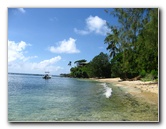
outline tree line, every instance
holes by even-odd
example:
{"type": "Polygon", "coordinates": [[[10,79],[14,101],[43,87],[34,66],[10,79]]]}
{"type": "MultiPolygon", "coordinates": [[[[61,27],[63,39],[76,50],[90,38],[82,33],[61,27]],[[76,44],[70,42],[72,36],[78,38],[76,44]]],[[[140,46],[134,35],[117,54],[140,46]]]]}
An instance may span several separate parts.
{"type": "Polygon", "coordinates": [[[110,26],[111,30],[112,28],[112,33],[107,35],[105,39],[105,43],[109,45],[108,46],[107,49],[110,50],[110,55],[112,58],[111,62],[112,66],[111,69],[112,73],[112,77],[116,77],[118,76],[124,79],[132,78],[138,76],[142,77],[149,76],[149,78],[153,79],[158,78],[158,9],[156,8],[129,8],[125,9],[113,9],[115,10],[109,13],[113,15],[118,18],[118,19],[120,26],[110,26]]]}
{"type": "Polygon", "coordinates": [[[78,65],[75,67],[73,67],[69,70],[71,71],[70,75],[71,77],[86,78],[90,78],[94,77],[103,78],[111,77],[111,65],[109,60],[109,56],[108,55],[103,53],[102,51],[101,53],[93,58],[92,61],[91,61],[87,63],[85,59],[76,61],[80,65],[76,64],[78,65]]]}
{"type": "Polygon", "coordinates": [[[76,61],[74,62],[78,63],[76,67],[73,67],[69,70],[71,71],[70,76],[75,77],[87,78],[92,77],[104,78],[111,77],[119,77],[124,80],[129,79],[135,78],[136,77],[141,78],[158,79],[158,9],[156,8],[116,8],[112,10],[105,10],[105,12],[117,18],[119,24],[115,26],[107,24],[111,31],[111,32],[106,35],[104,42],[107,46],[107,50],[109,51],[109,55],[102,53],[102,52],[98,55],[94,57],[91,61],[87,63],[85,59],[76,61]]]}

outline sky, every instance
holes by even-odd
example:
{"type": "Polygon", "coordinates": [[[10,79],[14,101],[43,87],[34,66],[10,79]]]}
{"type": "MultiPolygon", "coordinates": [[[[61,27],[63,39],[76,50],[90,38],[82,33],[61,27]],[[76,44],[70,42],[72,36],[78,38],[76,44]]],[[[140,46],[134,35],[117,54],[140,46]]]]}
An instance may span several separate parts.
{"type": "Polygon", "coordinates": [[[19,73],[25,73],[44,74],[45,71],[50,71],[50,73],[54,75],[58,75],[62,73],[70,73],[70,68],[75,66],[74,61],[84,59],[88,62],[90,61],[101,52],[109,54],[109,50],[106,50],[108,44],[104,44],[104,40],[107,33],[111,33],[111,30],[107,27],[107,22],[111,25],[116,25],[118,24],[116,19],[104,11],[106,8],[8,8],[8,72],[19,73]],[[71,61],[73,65],[68,66],[69,61],[71,61]]]}

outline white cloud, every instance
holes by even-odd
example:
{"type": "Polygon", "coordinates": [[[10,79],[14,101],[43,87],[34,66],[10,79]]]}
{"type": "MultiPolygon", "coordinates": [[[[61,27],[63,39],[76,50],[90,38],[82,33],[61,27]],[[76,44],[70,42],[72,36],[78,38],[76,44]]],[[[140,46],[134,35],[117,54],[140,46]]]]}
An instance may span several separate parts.
{"type": "Polygon", "coordinates": [[[22,13],[25,13],[26,12],[24,8],[18,8],[18,11],[22,13]]]}
{"type": "Polygon", "coordinates": [[[28,46],[30,46],[30,44],[28,44],[23,41],[19,42],[20,43],[16,43],[13,41],[8,41],[8,62],[14,61],[18,59],[21,60],[22,60],[26,59],[24,55],[23,54],[24,49],[28,46]]]}
{"type": "Polygon", "coordinates": [[[63,69],[63,68],[59,66],[55,66],[56,63],[61,60],[61,57],[60,56],[56,56],[56,57],[50,59],[44,60],[38,63],[36,62],[25,62],[21,61],[17,62],[16,61],[12,62],[9,62],[8,65],[8,70],[9,72],[24,73],[39,73],[43,74],[45,71],[56,72],[62,69],[63,69]]]}
{"type": "Polygon", "coordinates": [[[90,33],[90,31],[86,30],[79,30],[76,28],[74,28],[74,30],[77,34],[86,35],[90,33]]]}
{"type": "Polygon", "coordinates": [[[24,57],[24,60],[22,61],[26,61],[31,59],[38,58],[38,56],[31,56],[27,57],[24,57]]]}
{"type": "Polygon", "coordinates": [[[27,46],[31,46],[31,45],[26,43],[23,41],[17,43],[14,41],[8,41],[8,71],[11,72],[29,73],[44,73],[44,71],[48,71],[53,72],[51,71],[55,72],[60,70],[63,69],[63,68],[59,66],[55,66],[56,63],[61,60],[61,56],[57,56],[50,59],[48,59],[38,62],[28,62],[33,58],[37,58],[37,56],[25,56],[24,53],[26,52],[25,50],[27,46]]]}
{"type": "Polygon", "coordinates": [[[97,16],[89,16],[86,20],[86,28],[83,30],[79,30],[76,28],[74,28],[74,31],[79,34],[84,35],[92,33],[100,34],[101,35],[105,35],[109,32],[110,32],[109,28],[107,27],[106,20],[104,20],[101,18],[97,16]]]}
{"type": "Polygon", "coordinates": [[[52,52],[55,53],[78,53],[81,51],[76,48],[76,43],[75,45],[76,40],[72,38],[69,38],[69,40],[65,40],[61,41],[56,45],[58,46],[52,46],[48,49],[52,52]]]}
{"type": "Polygon", "coordinates": [[[59,56],[46,60],[44,60],[38,63],[32,63],[32,69],[42,69],[40,70],[44,69],[46,70],[46,69],[55,63],[61,60],[61,57],[59,56]]]}

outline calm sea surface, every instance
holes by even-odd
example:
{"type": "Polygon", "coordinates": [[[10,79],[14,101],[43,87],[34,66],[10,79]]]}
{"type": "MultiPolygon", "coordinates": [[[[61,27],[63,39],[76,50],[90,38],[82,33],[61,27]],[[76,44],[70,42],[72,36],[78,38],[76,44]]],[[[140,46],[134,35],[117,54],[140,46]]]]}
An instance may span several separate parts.
{"type": "Polygon", "coordinates": [[[30,75],[20,75],[8,74],[8,121],[26,121],[30,122],[37,121],[95,121],[155,121],[158,119],[156,106],[150,105],[145,103],[141,103],[127,94],[123,90],[113,86],[109,84],[96,82],[82,79],[67,78],[59,77],[53,77],[47,81],[40,76],[30,75]]]}

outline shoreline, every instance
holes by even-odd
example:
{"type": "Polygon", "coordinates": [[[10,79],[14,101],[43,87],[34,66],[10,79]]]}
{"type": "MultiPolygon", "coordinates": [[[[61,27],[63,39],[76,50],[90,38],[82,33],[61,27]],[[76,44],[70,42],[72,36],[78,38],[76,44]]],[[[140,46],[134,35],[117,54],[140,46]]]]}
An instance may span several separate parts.
{"type": "Polygon", "coordinates": [[[139,80],[135,81],[120,81],[120,78],[110,78],[102,79],[90,78],[90,80],[92,80],[100,82],[109,83],[113,84],[113,85],[123,89],[126,92],[124,93],[128,93],[135,97],[143,99],[147,102],[154,104],[158,104],[158,100],[159,96],[158,96],[159,94],[158,83],[155,83],[151,81],[145,82],[139,80]]]}

